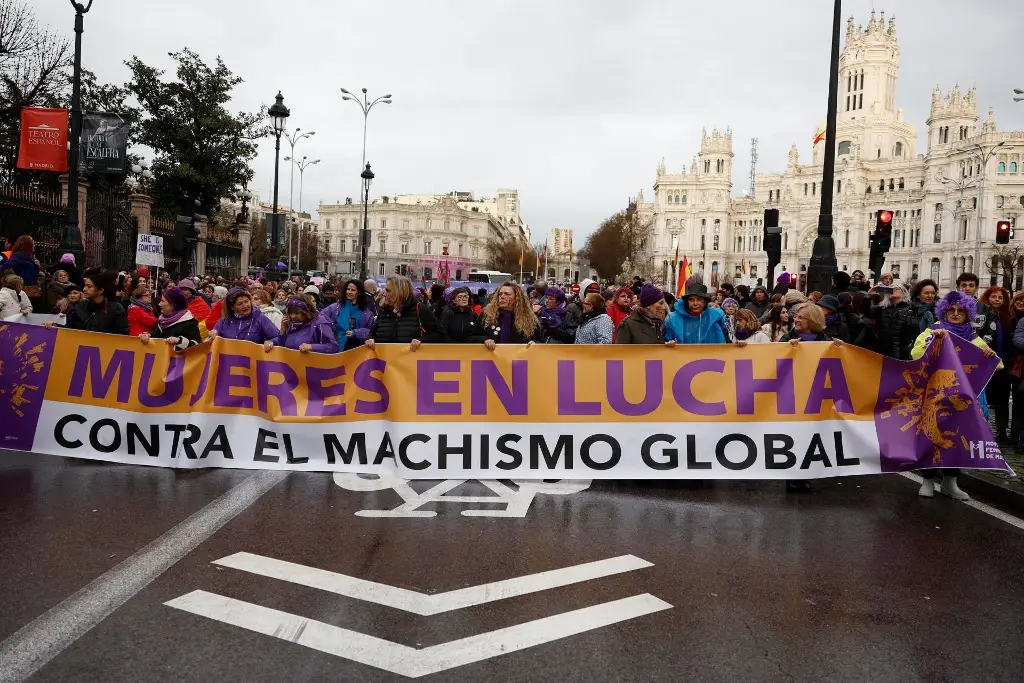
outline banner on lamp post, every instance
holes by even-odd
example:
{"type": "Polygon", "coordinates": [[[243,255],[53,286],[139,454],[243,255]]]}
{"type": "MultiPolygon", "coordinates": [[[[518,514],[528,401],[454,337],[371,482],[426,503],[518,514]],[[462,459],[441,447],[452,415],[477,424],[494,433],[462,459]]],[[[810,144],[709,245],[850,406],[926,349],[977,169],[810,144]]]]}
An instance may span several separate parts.
{"type": "Polygon", "coordinates": [[[64,172],[68,172],[68,111],[64,109],[24,107],[21,112],[21,131],[17,162],[18,169],[64,172]]]}
{"type": "Polygon", "coordinates": [[[83,114],[82,129],[80,141],[80,170],[89,173],[98,173],[121,174],[125,173],[127,148],[130,131],[130,123],[117,114],[88,112],[83,114]]]}

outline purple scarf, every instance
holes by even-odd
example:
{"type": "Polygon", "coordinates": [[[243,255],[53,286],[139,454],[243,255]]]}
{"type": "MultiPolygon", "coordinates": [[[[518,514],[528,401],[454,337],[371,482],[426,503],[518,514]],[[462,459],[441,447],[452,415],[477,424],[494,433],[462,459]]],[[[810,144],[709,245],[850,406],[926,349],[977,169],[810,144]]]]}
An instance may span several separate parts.
{"type": "Polygon", "coordinates": [[[932,324],[929,329],[936,330],[941,329],[954,334],[970,342],[977,337],[977,335],[970,321],[964,323],[959,325],[955,325],[944,320],[932,324]]]}
{"type": "Polygon", "coordinates": [[[734,332],[734,336],[736,340],[740,341],[745,340],[750,337],[754,333],[744,328],[737,328],[734,332]]]}
{"type": "Polygon", "coordinates": [[[567,313],[566,305],[561,302],[558,306],[551,308],[546,307],[542,308],[538,315],[539,318],[547,323],[548,327],[558,327],[563,324],[567,313]]]}
{"type": "Polygon", "coordinates": [[[169,315],[160,314],[157,324],[162,330],[177,322],[184,314],[188,312],[188,308],[184,308],[169,315]]]}
{"type": "Polygon", "coordinates": [[[501,310],[498,315],[499,335],[499,343],[509,343],[514,325],[514,312],[501,310]]]}
{"type": "Polygon", "coordinates": [[[834,312],[825,317],[826,322],[826,326],[830,326],[840,321],[840,315],[834,312]]]}
{"type": "Polygon", "coordinates": [[[804,333],[798,333],[798,338],[802,341],[810,342],[817,341],[819,336],[818,333],[802,332],[804,333]]]}

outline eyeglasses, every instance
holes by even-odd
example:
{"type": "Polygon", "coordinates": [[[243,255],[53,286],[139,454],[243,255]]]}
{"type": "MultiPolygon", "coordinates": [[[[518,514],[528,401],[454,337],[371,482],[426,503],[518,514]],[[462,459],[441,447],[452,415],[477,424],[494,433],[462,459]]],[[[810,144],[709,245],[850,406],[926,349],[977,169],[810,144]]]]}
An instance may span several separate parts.
{"type": "Polygon", "coordinates": [[[965,314],[967,310],[961,307],[957,307],[953,306],[955,307],[950,307],[948,310],[949,313],[960,314],[965,314]]]}

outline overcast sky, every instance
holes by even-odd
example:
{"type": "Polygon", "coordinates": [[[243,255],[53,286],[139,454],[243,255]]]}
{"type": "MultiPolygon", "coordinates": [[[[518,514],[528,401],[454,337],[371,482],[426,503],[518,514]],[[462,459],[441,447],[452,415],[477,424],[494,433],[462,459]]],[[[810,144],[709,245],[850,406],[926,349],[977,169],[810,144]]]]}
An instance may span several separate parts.
{"type": "MultiPolygon", "coordinates": [[[[129,77],[123,62],[133,54],[154,65],[170,68],[167,52],[189,46],[210,63],[218,55],[245,81],[237,90],[233,108],[251,110],[270,103],[279,88],[292,112],[289,126],[316,131],[316,137],[300,142],[295,155],[323,159],[306,172],[303,208],[358,195],[363,115],[353,103],[342,101],[339,88],[368,88],[371,97],[391,92],[395,102],[371,111],[367,155],[377,177],[370,194],[435,193],[459,190],[492,197],[496,188],[518,188],[524,217],[538,242],[553,226],[574,228],[577,248],[603,218],[620,209],[641,188],[650,196],[658,160],[664,155],[670,170],[680,170],[699,150],[701,127],[733,127],[736,194],[748,185],[750,137],[760,138],[759,172],[782,171],[790,144],[799,145],[802,161],[810,157],[815,126],[825,118],[832,4],[823,0],[718,0],[712,3],[668,2],[664,0],[381,0],[339,3],[326,0],[96,0],[85,22],[82,64],[107,82],[123,83],[129,77]]],[[[1020,0],[976,0],[968,5],[950,0],[895,0],[875,8],[896,16],[902,63],[898,104],[919,130],[918,154],[925,152],[925,125],[933,86],[977,86],[982,117],[994,105],[1001,130],[1024,130],[1024,104],[1012,103],[1012,88],[1024,86],[1024,62],[1020,61],[1024,14],[1020,0]]],[[[73,11],[68,1],[31,2],[41,22],[72,35],[73,11]]],[[[273,177],[273,141],[264,141],[255,163],[255,188],[269,200],[273,177]]],[[[867,23],[871,0],[846,0],[843,15],[867,23]]],[[[287,164],[282,164],[281,202],[288,202],[287,164]]]]}

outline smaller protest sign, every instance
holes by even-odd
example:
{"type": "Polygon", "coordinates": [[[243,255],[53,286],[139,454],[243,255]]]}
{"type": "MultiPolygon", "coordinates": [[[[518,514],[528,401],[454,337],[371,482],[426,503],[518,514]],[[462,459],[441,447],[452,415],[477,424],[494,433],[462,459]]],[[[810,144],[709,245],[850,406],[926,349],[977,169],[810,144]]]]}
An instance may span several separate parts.
{"type": "Polygon", "coordinates": [[[136,264],[141,265],[154,266],[160,268],[164,267],[164,248],[163,237],[156,235],[145,233],[139,233],[137,240],[137,247],[136,264]]]}

